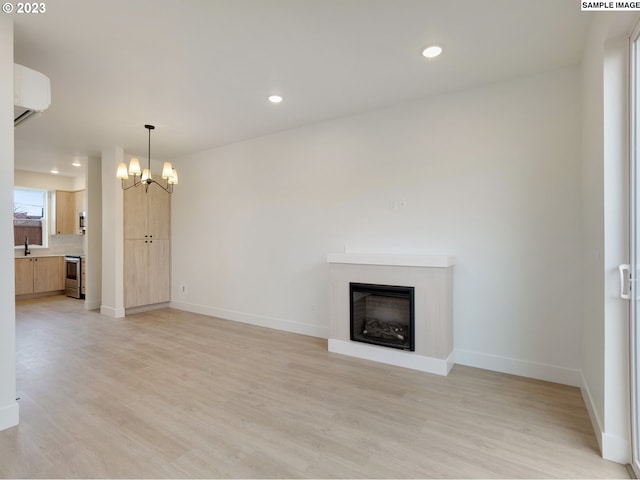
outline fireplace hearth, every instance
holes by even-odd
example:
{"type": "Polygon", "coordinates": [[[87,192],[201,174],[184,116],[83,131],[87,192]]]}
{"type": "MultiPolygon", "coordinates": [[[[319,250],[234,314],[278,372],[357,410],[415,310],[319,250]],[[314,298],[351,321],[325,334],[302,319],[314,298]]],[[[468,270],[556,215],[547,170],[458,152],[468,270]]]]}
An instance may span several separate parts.
{"type": "Polygon", "coordinates": [[[382,285],[358,283],[350,283],[350,337],[352,341],[367,343],[387,347],[411,351],[415,351],[414,316],[414,287],[382,285]]]}

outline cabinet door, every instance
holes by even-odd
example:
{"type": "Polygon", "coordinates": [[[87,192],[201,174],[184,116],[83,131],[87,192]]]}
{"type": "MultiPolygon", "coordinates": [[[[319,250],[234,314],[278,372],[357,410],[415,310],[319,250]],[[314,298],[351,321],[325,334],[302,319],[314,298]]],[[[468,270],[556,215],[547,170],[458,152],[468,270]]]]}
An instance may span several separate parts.
{"type": "MultiPolygon", "coordinates": [[[[144,239],[146,234],[148,237],[148,195],[145,191],[145,186],[140,186],[124,191],[124,239],[144,239]]],[[[158,188],[151,185],[149,190],[158,188]]]]}
{"type": "Polygon", "coordinates": [[[56,191],[56,226],[55,230],[57,234],[76,234],[77,232],[75,228],[75,192],[63,191],[56,191]]]}
{"type": "Polygon", "coordinates": [[[33,289],[34,293],[48,292],[53,291],[64,290],[64,274],[63,257],[42,257],[33,259],[33,289]]]}
{"type": "Polygon", "coordinates": [[[170,301],[170,240],[154,240],[148,244],[148,257],[149,299],[148,303],[151,304],[170,301]]]}
{"type": "Polygon", "coordinates": [[[150,186],[148,193],[148,232],[154,240],[159,239],[170,239],[171,198],[169,194],[156,186],[150,186]]]}
{"type": "Polygon", "coordinates": [[[148,254],[148,240],[136,239],[132,240],[126,239],[124,242],[124,306],[127,308],[149,304],[148,254]]]}
{"type": "Polygon", "coordinates": [[[15,259],[15,295],[33,294],[34,277],[33,264],[33,258],[21,258],[19,259],[15,259]]]}

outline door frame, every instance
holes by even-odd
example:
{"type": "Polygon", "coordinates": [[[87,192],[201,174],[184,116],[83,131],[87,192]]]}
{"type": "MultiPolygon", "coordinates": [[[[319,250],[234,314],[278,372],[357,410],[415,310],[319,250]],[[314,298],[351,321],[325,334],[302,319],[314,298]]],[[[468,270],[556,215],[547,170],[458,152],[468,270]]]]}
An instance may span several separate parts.
{"type": "Polygon", "coordinates": [[[640,297],[636,292],[638,284],[637,277],[639,253],[636,244],[639,240],[638,231],[640,220],[635,217],[639,212],[637,206],[639,195],[640,185],[636,178],[640,156],[638,149],[640,142],[640,135],[636,133],[639,126],[640,100],[640,75],[636,74],[640,63],[640,21],[635,26],[629,38],[629,97],[630,101],[629,120],[630,159],[629,164],[629,198],[630,270],[629,291],[630,295],[629,324],[629,362],[631,438],[631,466],[636,477],[640,479],[640,426],[638,422],[640,418],[640,397],[638,376],[640,369],[638,364],[640,346],[637,339],[638,329],[638,318],[639,311],[637,302],[640,297]]]}

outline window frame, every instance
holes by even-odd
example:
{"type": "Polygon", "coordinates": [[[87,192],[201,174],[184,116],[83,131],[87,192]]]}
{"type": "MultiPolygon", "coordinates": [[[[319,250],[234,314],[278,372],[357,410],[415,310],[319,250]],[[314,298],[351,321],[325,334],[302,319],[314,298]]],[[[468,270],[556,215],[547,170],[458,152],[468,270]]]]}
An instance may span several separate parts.
{"type": "MultiPolygon", "coordinates": [[[[43,204],[43,216],[41,221],[42,229],[42,245],[29,244],[29,249],[44,249],[49,248],[49,237],[50,227],[51,211],[50,207],[51,203],[51,194],[50,190],[42,188],[16,186],[13,187],[14,195],[16,190],[41,192],[43,195],[44,206],[43,204]]],[[[14,250],[25,248],[22,244],[20,245],[14,245],[14,250]]],[[[14,198],[14,209],[15,207],[15,197],[14,198]]]]}

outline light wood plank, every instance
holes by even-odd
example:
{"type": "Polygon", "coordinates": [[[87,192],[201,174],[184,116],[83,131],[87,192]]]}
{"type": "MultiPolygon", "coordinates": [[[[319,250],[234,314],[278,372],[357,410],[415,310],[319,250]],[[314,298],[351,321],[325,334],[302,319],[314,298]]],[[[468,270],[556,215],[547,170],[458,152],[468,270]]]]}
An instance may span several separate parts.
{"type": "Polygon", "coordinates": [[[64,290],[65,286],[64,271],[64,257],[60,256],[55,256],[51,257],[35,257],[33,260],[33,289],[34,293],[48,292],[55,291],[64,290]]]}
{"type": "Polygon", "coordinates": [[[448,378],[328,353],[324,340],[168,309],[114,319],[83,310],[82,302],[64,297],[17,301],[17,378],[21,417],[20,426],[0,433],[0,477],[219,478],[628,478],[624,466],[601,459],[579,389],[456,365],[448,378]]]}
{"type": "Polygon", "coordinates": [[[78,233],[75,223],[76,196],[75,192],[58,190],[56,193],[56,234],[74,234],[78,233]]]}
{"type": "Polygon", "coordinates": [[[148,195],[148,232],[153,240],[166,240],[170,239],[171,200],[171,196],[160,188],[154,185],[149,188],[148,195]]]}
{"type": "Polygon", "coordinates": [[[15,295],[31,294],[33,291],[34,276],[33,267],[33,258],[15,258],[15,295]]]}
{"type": "Polygon", "coordinates": [[[159,240],[155,238],[147,244],[148,279],[148,304],[152,304],[171,301],[171,295],[170,282],[171,276],[170,269],[171,263],[170,244],[170,240],[159,240]]]}
{"type": "Polygon", "coordinates": [[[148,236],[148,197],[143,186],[139,186],[127,190],[123,192],[123,225],[124,239],[144,239],[146,234],[148,236]]]}
{"type": "Polygon", "coordinates": [[[124,243],[124,304],[125,308],[149,304],[149,287],[148,264],[148,240],[136,239],[130,240],[125,238],[124,243]]]}

